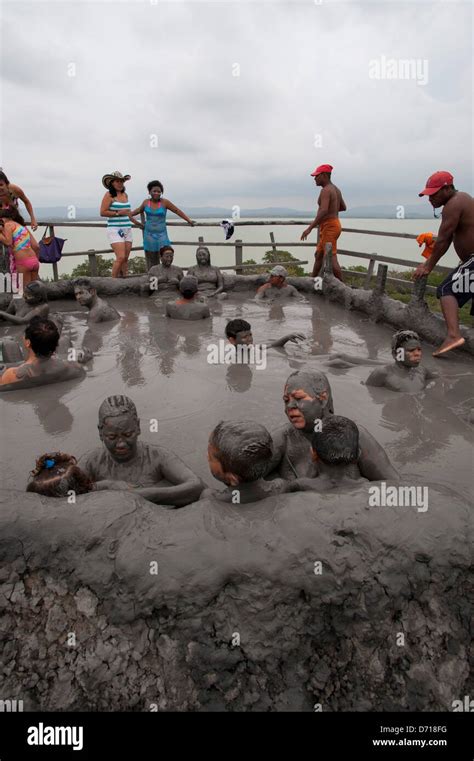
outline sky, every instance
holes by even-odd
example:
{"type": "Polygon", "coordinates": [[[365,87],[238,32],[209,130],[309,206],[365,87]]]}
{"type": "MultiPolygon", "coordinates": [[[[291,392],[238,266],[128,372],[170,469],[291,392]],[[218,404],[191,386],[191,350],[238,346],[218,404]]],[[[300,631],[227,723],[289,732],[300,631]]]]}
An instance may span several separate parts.
{"type": "Polygon", "coordinates": [[[333,181],[342,188],[348,207],[379,205],[428,204],[417,196],[431,173],[441,168],[453,172],[457,188],[473,192],[473,8],[470,2],[378,0],[374,2],[323,0],[214,1],[184,0],[63,0],[56,2],[1,0],[1,69],[0,164],[11,180],[23,188],[36,206],[98,207],[103,193],[101,175],[117,170],[133,176],[126,188],[133,203],[144,200],[148,180],[160,179],[167,197],[181,208],[213,206],[251,208],[281,206],[307,210],[313,208],[317,192],[310,174],[319,163],[333,164],[333,181]]]}

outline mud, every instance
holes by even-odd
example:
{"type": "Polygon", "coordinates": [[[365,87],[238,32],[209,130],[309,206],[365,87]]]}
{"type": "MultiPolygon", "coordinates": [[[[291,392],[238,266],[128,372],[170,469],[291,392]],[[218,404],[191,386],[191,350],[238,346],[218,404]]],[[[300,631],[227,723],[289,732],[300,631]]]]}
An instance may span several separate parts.
{"type": "Polygon", "coordinates": [[[318,703],[324,711],[365,710],[449,711],[453,700],[470,693],[474,685],[469,680],[469,568],[472,562],[472,520],[468,503],[445,487],[431,486],[428,509],[368,507],[366,486],[346,495],[288,494],[243,507],[203,502],[172,512],[119,492],[79,496],[75,505],[9,490],[1,493],[0,536],[3,675],[2,694],[25,701],[25,709],[60,710],[313,710],[318,703]]]}
{"type": "MultiPolygon", "coordinates": [[[[314,294],[342,305],[345,309],[359,311],[367,315],[375,322],[384,322],[394,327],[414,330],[425,340],[431,344],[438,345],[444,340],[446,332],[444,321],[442,317],[431,312],[424,300],[425,281],[417,281],[410,304],[405,304],[389,297],[383,292],[387,273],[387,268],[380,267],[377,286],[374,290],[365,290],[361,288],[352,288],[334,277],[330,265],[326,259],[321,290],[315,290],[313,278],[307,277],[289,277],[287,281],[305,295],[314,294]]],[[[128,295],[145,293],[148,286],[148,276],[144,275],[122,279],[113,279],[109,277],[90,278],[99,295],[110,296],[128,295]]],[[[225,292],[250,291],[254,296],[258,287],[269,278],[264,275],[235,275],[223,272],[224,286],[225,292]]],[[[49,300],[74,297],[72,281],[63,280],[46,285],[49,300]]],[[[467,342],[460,350],[474,355],[474,330],[462,326],[461,331],[467,342]]]]}

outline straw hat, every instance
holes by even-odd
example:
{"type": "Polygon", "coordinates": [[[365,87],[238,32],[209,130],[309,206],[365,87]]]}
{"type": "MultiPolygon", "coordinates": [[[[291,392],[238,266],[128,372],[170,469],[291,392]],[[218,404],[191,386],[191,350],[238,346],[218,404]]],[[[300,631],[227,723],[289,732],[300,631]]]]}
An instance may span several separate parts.
{"type": "Polygon", "coordinates": [[[117,171],[107,174],[102,177],[102,183],[107,190],[111,182],[116,179],[123,180],[121,181],[125,182],[131,179],[131,175],[122,175],[122,172],[117,171]]]}

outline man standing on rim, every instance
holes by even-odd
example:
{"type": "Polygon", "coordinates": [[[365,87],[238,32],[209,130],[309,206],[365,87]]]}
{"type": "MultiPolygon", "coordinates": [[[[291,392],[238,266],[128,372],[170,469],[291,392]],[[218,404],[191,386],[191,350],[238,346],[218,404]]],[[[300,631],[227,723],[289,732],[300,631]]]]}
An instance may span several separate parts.
{"type": "Polygon", "coordinates": [[[414,278],[419,278],[429,274],[452,243],[461,262],[438,287],[437,293],[447,327],[448,335],[439,348],[432,354],[436,358],[464,344],[466,340],[460,335],[458,309],[472,299],[470,314],[474,314],[474,198],[467,193],[458,191],[454,188],[452,175],[446,171],[437,171],[428,178],[425,189],[418,196],[427,195],[434,209],[444,206],[441,223],[433,250],[428,260],[417,267],[414,273],[414,278]]]}
{"type": "Polygon", "coordinates": [[[301,240],[305,240],[313,229],[319,227],[320,236],[315,255],[315,261],[311,277],[317,277],[321,269],[324,257],[326,243],[332,243],[333,265],[334,275],[343,282],[342,272],[337,257],[337,240],[341,233],[341,226],[338,215],[340,211],[345,211],[347,207],[343,199],[341,191],[331,181],[332,166],[328,164],[322,164],[310,175],[314,177],[316,185],[322,187],[318,202],[319,209],[314,220],[301,235],[301,240]]]}

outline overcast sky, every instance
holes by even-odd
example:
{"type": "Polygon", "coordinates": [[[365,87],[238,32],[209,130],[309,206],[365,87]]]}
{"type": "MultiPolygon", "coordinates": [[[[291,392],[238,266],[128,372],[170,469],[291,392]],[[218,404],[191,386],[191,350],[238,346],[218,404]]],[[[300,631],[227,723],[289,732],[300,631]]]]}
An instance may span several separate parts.
{"type": "Polygon", "coordinates": [[[416,197],[428,175],[438,169],[450,169],[459,188],[472,192],[473,149],[472,10],[471,2],[342,2],[323,0],[253,2],[137,0],[30,2],[3,0],[1,53],[2,99],[0,163],[12,181],[21,185],[37,207],[56,205],[97,206],[102,196],[101,175],[116,170],[133,175],[127,187],[132,203],[143,200],[149,179],[161,179],[167,196],[180,207],[213,205],[248,208],[270,206],[312,209],[316,193],[310,173],[318,163],[329,162],[334,166],[333,181],[342,188],[348,205],[428,203],[416,197]],[[386,77],[382,58],[418,60],[418,79],[374,78],[374,71],[386,77]]]}

